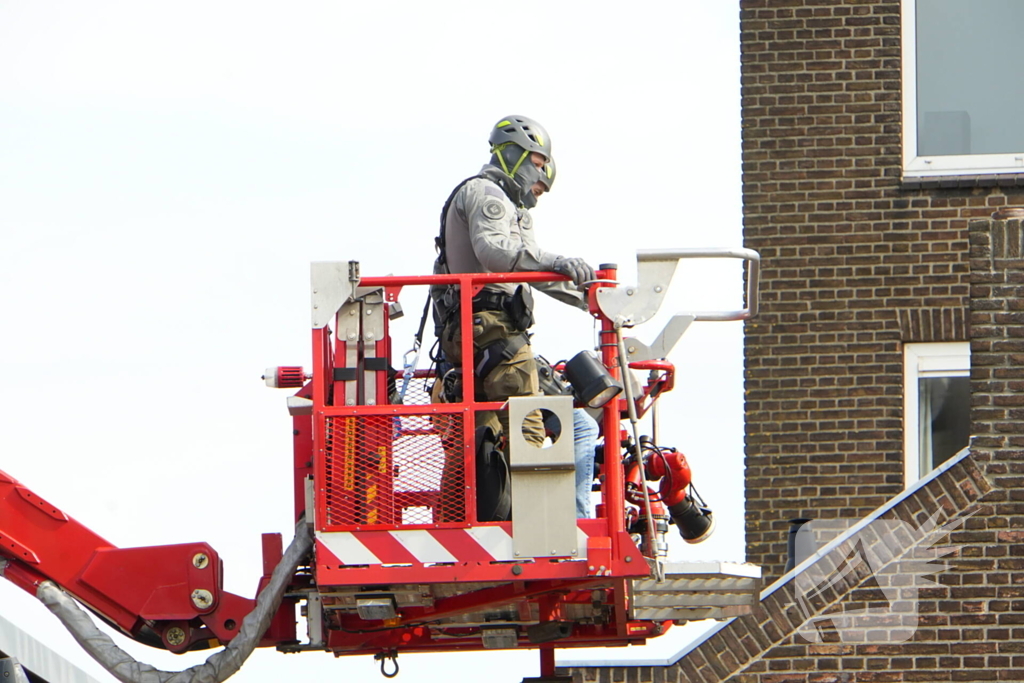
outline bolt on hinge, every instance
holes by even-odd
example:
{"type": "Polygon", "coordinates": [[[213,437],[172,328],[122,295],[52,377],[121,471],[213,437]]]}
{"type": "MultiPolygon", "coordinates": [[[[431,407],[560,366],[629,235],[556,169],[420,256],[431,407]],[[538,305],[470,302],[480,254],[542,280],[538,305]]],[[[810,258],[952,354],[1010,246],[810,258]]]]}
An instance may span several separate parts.
{"type": "Polygon", "coordinates": [[[179,627],[170,627],[165,634],[165,638],[168,644],[175,646],[181,646],[185,641],[186,634],[183,629],[179,627]]]}
{"type": "Polygon", "coordinates": [[[191,599],[194,606],[198,609],[206,609],[213,605],[213,596],[208,590],[202,589],[195,589],[191,595],[191,599]]]}

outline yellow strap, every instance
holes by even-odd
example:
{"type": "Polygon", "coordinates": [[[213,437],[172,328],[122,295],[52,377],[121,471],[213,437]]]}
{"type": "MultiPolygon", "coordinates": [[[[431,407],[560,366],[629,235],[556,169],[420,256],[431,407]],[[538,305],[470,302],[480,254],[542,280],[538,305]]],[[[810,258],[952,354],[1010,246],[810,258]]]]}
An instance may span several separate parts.
{"type": "Polygon", "coordinates": [[[513,177],[515,173],[521,165],[524,160],[529,156],[530,152],[525,150],[513,168],[509,170],[501,152],[504,148],[513,143],[509,142],[493,145],[490,151],[498,156],[502,169],[508,176],[513,177]]]}
{"type": "MultiPolygon", "coordinates": [[[[513,176],[520,166],[525,159],[529,156],[530,152],[524,149],[524,152],[516,163],[511,172],[506,171],[507,175],[513,176]]],[[[504,160],[502,163],[504,167],[504,160]]]]}
{"type": "Polygon", "coordinates": [[[503,143],[498,145],[493,145],[491,149],[492,154],[495,154],[498,158],[501,165],[502,169],[506,174],[510,176],[513,174],[509,172],[506,164],[501,152],[505,146],[511,143],[503,143]]]}

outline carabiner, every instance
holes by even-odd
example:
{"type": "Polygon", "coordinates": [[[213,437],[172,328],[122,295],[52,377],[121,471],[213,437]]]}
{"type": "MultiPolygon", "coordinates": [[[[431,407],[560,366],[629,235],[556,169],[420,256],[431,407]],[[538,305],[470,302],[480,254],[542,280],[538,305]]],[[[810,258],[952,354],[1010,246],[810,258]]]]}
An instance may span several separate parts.
{"type": "Polygon", "coordinates": [[[417,340],[412,349],[408,350],[403,357],[403,362],[402,383],[399,392],[399,396],[404,399],[410,382],[413,378],[419,361],[420,353],[420,344],[417,340]],[[409,357],[412,353],[413,357],[410,362],[409,357]]]}

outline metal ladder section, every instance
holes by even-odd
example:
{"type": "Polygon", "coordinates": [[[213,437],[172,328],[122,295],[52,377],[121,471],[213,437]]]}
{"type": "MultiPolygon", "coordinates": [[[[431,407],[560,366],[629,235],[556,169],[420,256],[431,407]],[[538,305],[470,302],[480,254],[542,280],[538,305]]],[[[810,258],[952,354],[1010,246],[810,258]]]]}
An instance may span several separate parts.
{"type": "Polygon", "coordinates": [[[706,619],[726,619],[749,614],[760,599],[761,581],[761,567],[745,563],[711,561],[707,562],[680,562],[664,564],[665,576],[663,581],[650,578],[632,580],[631,615],[633,619],[657,621],[672,620],[678,623],[706,619]]]}

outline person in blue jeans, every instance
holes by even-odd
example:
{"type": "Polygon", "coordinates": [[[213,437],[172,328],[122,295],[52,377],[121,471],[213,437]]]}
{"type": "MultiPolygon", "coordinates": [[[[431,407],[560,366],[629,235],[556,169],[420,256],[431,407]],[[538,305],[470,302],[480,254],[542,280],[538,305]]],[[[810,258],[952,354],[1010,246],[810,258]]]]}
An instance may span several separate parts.
{"type": "Polygon", "coordinates": [[[592,517],[590,497],[594,475],[595,453],[599,430],[597,422],[583,408],[573,408],[573,427],[575,462],[576,500],[576,518],[587,518],[592,517]]]}

